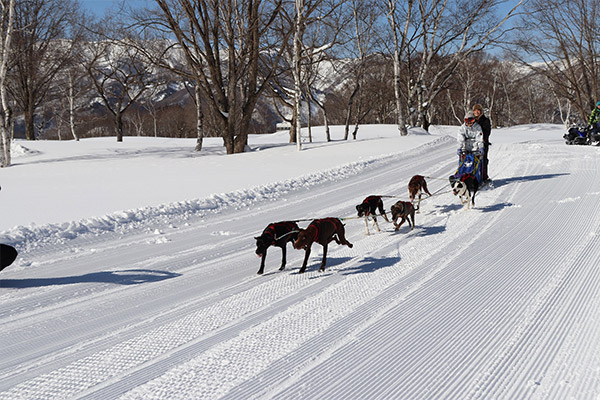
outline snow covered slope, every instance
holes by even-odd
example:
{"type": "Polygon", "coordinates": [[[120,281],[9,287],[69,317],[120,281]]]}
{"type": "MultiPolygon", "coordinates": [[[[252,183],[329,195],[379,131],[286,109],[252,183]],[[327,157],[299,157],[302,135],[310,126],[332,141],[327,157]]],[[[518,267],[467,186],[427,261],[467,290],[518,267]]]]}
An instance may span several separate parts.
{"type": "MultiPolygon", "coordinates": [[[[494,185],[477,193],[475,209],[465,210],[449,191],[447,177],[456,169],[454,127],[438,128],[434,135],[412,135],[404,139],[372,129],[364,143],[312,143],[301,154],[282,143],[253,144],[263,150],[239,157],[246,178],[234,184],[239,188],[160,205],[148,197],[134,209],[97,216],[82,205],[77,223],[65,219],[12,228],[0,233],[0,242],[14,244],[22,251],[17,262],[0,274],[0,341],[0,398],[181,399],[366,399],[481,398],[512,399],[588,399],[600,397],[600,271],[600,175],[600,148],[565,146],[560,126],[536,125],[493,131],[490,167],[494,185]],[[271,221],[343,216],[352,249],[331,244],[326,271],[317,272],[322,252],[315,245],[306,274],[297,274],[304,252],[288,249],[288,269],[279,273],[280,250],[269,250],[265,275],[259,276],[253,238],[271,221]],[[393,195],[406,201],[406,184],[414,174],[426,175],[433,197],[424,200],[413,231],[405,225],[396,233],[391,225],[381,222],[382,232],[365,235],[363,221],[353,218],[355,205],[370,194],[393,195]],[[265,168],[277,177],[265,177],[265,168]]],[[[156,150],[164,162],[159,170],[175,168],[181,192],[203,186],[197,172],[181,162],[183,151],[156,150]]],[[[30,153],[9,169],[1,195],[16,183],[19,168],[39,162],[42,169],[68,161],[45,161],[30,153]]],[[[87,156],[71,162],[78,168],[110,167],[115,158],[97,155],[91,165],[87,156]]],[[[214,162],[214,177],[224,157],[191,157],[203,168],[214,162]]],[[[149,165],[147,149],[129,150],[127,160],[138,154],[149,165]]],[[[384,198],[387,209],[398,199],[384,198]]]]}

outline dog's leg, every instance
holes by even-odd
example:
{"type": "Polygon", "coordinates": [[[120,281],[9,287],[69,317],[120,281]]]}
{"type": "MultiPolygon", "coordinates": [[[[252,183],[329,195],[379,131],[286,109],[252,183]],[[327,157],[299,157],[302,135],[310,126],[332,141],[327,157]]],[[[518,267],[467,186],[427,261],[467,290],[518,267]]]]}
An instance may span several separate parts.
{"type": "Polygon", "coordinates": [[[401,218],[403,219],[400,222],[397,226],[396,230],[398,230],[406,220],[407,218],[407,217],[403,215],[401,218]]]}
{"type": "Polygon", "coordinates": [[[264,273],[265,263],[267,252],[266,248],[261,258],[261,262],[260,267],[257,273],[258,274],[260,275],[264,273]]]}
{"type": "Polygon", "coordinates": [[[345,231],[341,230],[343,231],[338,231],[337,234],[338,240],[339,238],[338,244],[347,246],[350,248],[354,247],[353,246],[345,237],[345,231]]]}
{"type": "Polygon", "coordinates": [[[365,229],[366,235],[370,235],[369,231],[368,222],[368,218],[365,214],[364,219],[365,225],[365,229]]]}
{"type": "Polygon", "coordinates": [[[320,269],[321,272],[325,270],[327,253],[328,245],[327,243],[323,245],[323,257],[320,269]]]}
{"type": "Polygon", "coordinates": [[[384,211],[383,210],[382,215],[386,222],[390,223],[391,222],[387,216],[386,212],[384,211]]]}
{"type": "Polygon", "coordinates": [[[379,231],[380,233],[380,229],[378,225],[377,219],[375,215],[373,215],[373,224],[375,227],[378,233],[379,231]]]}
{"type": "Polygon", "coordinates": [[[287,243],[286,243],[281,247],[282,251],[282,261],[281,266],[279,270],[282,271],[285,269],[286,263],[286,253],[287,243]]]}
{"type": "Polygon", "coordinates": [[[311,252],[311,246],[308,246],[305,251],[305,256],[302,267],[301,268],[299,271],[299,274],[301,274],[305,272],[307,265],[308,260],[311,252]]]}
{"type": "Polygon", "coordinates": [[[378,207],[379,212],[385,220],[385,221],[389,223],[390,222],[388,218],[384,209],[383,202],[381,202],[378,207]]]}

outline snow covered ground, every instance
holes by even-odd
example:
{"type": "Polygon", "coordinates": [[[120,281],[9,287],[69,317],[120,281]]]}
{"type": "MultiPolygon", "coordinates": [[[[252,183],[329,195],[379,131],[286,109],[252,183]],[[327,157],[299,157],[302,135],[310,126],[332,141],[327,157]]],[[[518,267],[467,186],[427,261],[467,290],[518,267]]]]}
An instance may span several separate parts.
{"type": "MultiPolygon", "coordinates": [[[[565,146],[560,125],[535,125],[493,130],[489,172],[495,184],[478,192],[474,209],[466,211],[449,191],[448,176],[456,170],[456,127],[433,127],[431,135],[418,131],[401,138],[393,126],[361,126],[358,141],[343,142],[338,128],[331,143],[325,143],[320,132],[299,153],[283,133],[251,137],[251,153],[222,157],[218,139],[208,139],[203,153],[193,153],[194,141],[128,137],[120,144],[113,138],[63,142],[16,142],[12,167],[0,171],[0,242],[14,245],[21,252],[15,263],[0,273],[0,399],[88,398],[93,399],[438,399],[597,399],[600,395],[600,236],[600,148],[565,146]],[[256,275],[259,266],[254,239],[270,222],[330,216],[345,218],[346,234],[353,247],[330,245],[326,272],[317,272],[322,252],[315,244],[306,274],[298,275],[304,252],[288,249],[288,268],[279,272],[280,249],[269,250],[265,275],[256,275]],[[433,197],[424,200],[413,230],[380,222],[383,231],[366,236],[363,221],[354,218],[356,205],[370,194],[392,195],[406,201],[408,180],[415,174],[426,175],[433,197]]],[[[384,198],[387,209],[398,199],[384,198]]]]}

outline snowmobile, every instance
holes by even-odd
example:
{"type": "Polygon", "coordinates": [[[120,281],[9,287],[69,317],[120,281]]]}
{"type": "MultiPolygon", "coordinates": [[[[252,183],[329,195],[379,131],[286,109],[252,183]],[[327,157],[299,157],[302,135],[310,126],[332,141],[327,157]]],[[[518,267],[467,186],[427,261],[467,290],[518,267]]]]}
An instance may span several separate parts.
{"type": "Polygon", "coordinates": [[[588,143],[592,145],[596,145],[596,146],[600,145],[600,132],[593,129],[593,127],[590,127],[588,130],[588,143]]]}
{"type": "MultiPolygon", "coordinates": [[[[577,125],[573,124],[569,129],[567,133],[563,137],[567,145],[586,145],[591,144],[591,132],[588,133],[587,127],[581,125],[577,125]]],[[[595,134],[596,138],[595,142],[600,142],[600,135],[595,134]]]]}
{"type": "Polygon", "coordinates": [[[482,151],[477,151],[473,152],[469,151],[459,151],[459,160],[458,167],[454,175],[450,175],[449,180],[451,185],[458,180],[460,180],[461,176],[467,173],[472,173],[475,177],[480,185],[482,184],[483,178],[482,168],[483,162],[483,155],[482,151]]]}

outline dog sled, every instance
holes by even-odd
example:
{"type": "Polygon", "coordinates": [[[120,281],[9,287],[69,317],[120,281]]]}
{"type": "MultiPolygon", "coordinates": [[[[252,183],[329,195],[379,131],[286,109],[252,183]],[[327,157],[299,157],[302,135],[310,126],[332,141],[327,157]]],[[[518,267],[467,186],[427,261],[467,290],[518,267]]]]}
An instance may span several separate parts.
{"type": "Polygon", "coordinates": [[[463,152],[465,151],[459,153],[459,158],[458,167],[454,175],[450,175],[449,179],[451,186],[457,181],[465,174],[470,173],[474,175],[480,185],[483,180],[483,173],[482,169],[483,163],[483,153],[479,152],[463,152]]]}

